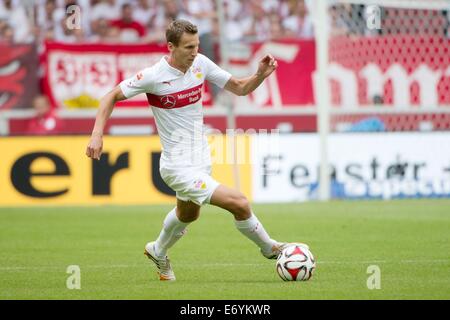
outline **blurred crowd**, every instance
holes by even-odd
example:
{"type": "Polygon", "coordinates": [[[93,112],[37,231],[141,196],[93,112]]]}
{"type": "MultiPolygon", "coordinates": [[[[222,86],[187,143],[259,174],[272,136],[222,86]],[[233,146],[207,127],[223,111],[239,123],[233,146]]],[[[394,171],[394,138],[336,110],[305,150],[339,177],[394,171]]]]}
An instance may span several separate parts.
{"type": "MultiPolygon", "coordinates": [[[[102,43],[165,42],[165,28],[173,19],[180,18],[189,20],[199,27],[199,34],[203,41],[211,41],[218,38],[219,18],[215,0],[36,0],[0,0],[0,41],[8,43],[27,43],[35,41],[42,42],[46,40],[73,43],[77,42],[102,43]]],[[[309,12],[310,0],[224,0],[225,31],[229,41],[242,41],[246,42],[274,40],[285,38],[313,38],[313,26],[309,12]]]]}
{"type": "MultiPolygon", "coordinates": [[[[219,20],[216,0],[0,0],[0,43],[29,43],[35,41],[41,43],[46,40],[71,43],[116,43],[157,42],[164,43],[166,26],[173,20],[177,18],[190,20],[199,27],[199,33],[202,41],[210,42],[217,41],[219,33],[219,20]]],[[[311,14],[314,0],[223,0],[225,23],[225,34],[229,41],[242,42],[257,42],[287,38],[312,38],[314,34],[311,14]]],[[[441,11],[385,8],[381,12],[383,27],[374,33],[425,33],[450,37],[450,9],[441,11]]],[[[333,5],[334,0],[330,0],[329,15],[332,35],[375,34],[366,27],[365,5],[345,4],[333,5]]]]}

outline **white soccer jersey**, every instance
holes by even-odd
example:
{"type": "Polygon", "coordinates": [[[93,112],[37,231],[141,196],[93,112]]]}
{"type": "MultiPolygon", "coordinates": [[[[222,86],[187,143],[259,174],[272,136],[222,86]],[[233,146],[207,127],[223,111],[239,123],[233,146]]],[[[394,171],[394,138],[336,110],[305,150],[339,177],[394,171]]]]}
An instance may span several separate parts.
{"type": "Polygon", "coordinates": [[[161,168],[175,169],[179,168],[207,166],[211,164],[210,153],[203,127],[202,88],[205,79],[223,88],[230,78],[231,74],[222,69],[204,55],[198,54],[188,71],[184,73],[170,66],[165,57],[151,67],[144,69],[135,76],[120,83],[120,87],[125,97],[130,98],[138,94],[145,93],[150,104],[154,115],[163,150],[160,163],[161,168]]]}

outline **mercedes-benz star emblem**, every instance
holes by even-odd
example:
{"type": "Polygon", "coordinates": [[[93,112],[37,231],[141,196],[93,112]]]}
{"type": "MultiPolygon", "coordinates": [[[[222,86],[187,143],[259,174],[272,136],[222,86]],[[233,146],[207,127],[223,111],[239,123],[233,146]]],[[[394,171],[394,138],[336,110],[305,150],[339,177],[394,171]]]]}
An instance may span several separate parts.
{"type": "Polygon", "coordinates": [[[174,107],[176,103],[176,98],[174,96],[170,95],[168,95],[161,97],[160,100],[164,108],[170,109],[174,107]]]}

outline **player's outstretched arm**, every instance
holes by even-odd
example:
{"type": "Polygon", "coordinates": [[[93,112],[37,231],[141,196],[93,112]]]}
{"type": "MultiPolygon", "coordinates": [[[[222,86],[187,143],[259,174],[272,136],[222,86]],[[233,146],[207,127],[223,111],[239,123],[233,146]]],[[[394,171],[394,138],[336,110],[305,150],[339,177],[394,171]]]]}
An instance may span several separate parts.
{"type": "Polygon", "coordinates": [[[94,127],[91,136],[91,138],[86,150],[86,155],[91,158],[99,160],[101,155],[103,144],[103,133],[105,125],[111,114],[113,109],[116,102],[121,101],[126,99],[122,92],[121,88],[117,86],[102,98],[101,98],[100,102],[100,106],[97,113],[94,127]]]}
{"type": "Polygon", "coordinates": [[[260,60],[257,72],[253,75],[249,77],[245,78],[238,79],[232,76],[227,83],[224,88],[229,91],[239,96],[247,95],[252,92],[278,67],[277,62],[272,55],[268,54],[260,60]]]}

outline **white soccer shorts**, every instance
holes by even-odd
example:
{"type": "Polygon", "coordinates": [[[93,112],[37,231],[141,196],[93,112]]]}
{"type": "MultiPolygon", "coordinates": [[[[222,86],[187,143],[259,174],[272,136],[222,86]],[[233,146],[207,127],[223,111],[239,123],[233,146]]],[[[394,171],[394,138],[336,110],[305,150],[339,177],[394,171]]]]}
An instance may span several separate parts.
{"type": "Polygon", "coordinates": [[[183,201],[190,201],[200,206],[206,203],[209,203],[212,195],[216,189],[220,185],[216,180],[211,177],[211,166],[207,166],[197,169],[174,169],[160,168],[160,173],[163,180],[170,188],[176,192],[176,197],[183,201]]]}

